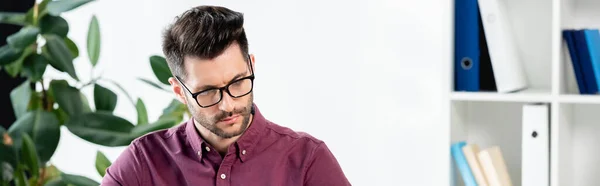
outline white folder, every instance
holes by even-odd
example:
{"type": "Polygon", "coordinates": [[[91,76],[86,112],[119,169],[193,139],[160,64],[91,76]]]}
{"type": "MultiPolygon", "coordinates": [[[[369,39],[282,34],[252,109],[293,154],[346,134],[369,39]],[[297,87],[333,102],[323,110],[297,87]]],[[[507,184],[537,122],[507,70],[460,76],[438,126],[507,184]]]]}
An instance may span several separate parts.
{"type": "Polygon", "coordinates": [[[549,153],[549,129],[550,121],[549,106],[546,104],[527,104],[523,106],[522,115],[522,177],[521,175],[522,182],[521,186],[549,186],[549,166],[550,160],[549,153]]]}
{"type": "Polygon", "coordinates": [[[507,16],[506,1],[498,0],[478,0],[478,3],[486,40],[488,47],[491,62],[498,92],[501,93],[513,92],[522,90],[528,87],[527,81],[515,40],[512,29],[507,16]]]}

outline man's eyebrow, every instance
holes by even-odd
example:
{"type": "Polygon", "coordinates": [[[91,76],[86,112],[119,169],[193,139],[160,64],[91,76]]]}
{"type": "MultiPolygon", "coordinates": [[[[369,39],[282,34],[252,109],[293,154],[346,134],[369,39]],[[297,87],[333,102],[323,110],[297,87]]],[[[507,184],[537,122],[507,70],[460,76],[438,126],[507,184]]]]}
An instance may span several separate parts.
{"type": "MultiPolygon", "coordinates": [[[[212,85],[203,85],[198,88],[199,90],[198,92],[204,91],[204,90],[220,88],[221,87],[219,87],[212,85]]],[[[240,78],[244,76],[247,72],[244,72],[240,73],[234,76],[229,82],[231,82],[240,78]]]]}

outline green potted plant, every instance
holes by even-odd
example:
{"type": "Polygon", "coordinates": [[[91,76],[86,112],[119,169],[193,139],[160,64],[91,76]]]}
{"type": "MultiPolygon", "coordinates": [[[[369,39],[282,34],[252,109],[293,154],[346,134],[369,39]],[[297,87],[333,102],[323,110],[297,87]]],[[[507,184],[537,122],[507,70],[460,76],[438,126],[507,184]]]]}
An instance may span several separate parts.
{"type": "MultiPolygon", "coordinates": [[[[90,77],[90,81],[84,82],[79,80],[80,73],[73,67],[73,60],[79,56],[79,46],[68,37],[69,24],[60,14],[72,10],[93,0],[66,0],[58,1],[44,0],[34,5],[27,13],[14,13],[0,12],[0,23],[16,24],[23,26],[21,30],[7,38],[7,44],[0,47],[0,69],[15,77],[26,77],[27,81],[11,91],[11,101],[17,120],[7,129],[0,127],[0,185],[60,185],[100,185],[97,182],[82,176],[63,173],[48,162],[55,152],[60,138],[60,127],[66,127],[70,132],[85,140],[100,145],[113,147],[129,145],[132,140],[149,132],[171,127],[181,122],[187,112],[186,107],[174,99],[156,121],[150,122],[144,102],[140,99],[135,100],[115,81],[98,76],[90,77]],[[119,96],[102,84],[112,84],[125,94],[125,96],[137,111],[137,122],[132,122],[113,114],[119,96]],[[68,79],[50,79],[43,77],[47,68],[53,68],[68,75],[68,79]],[[89,99],[80,91],[85,88],[93,88],[93,98],[89,99]],[[88,102],[94,101],[93,108],[88,102]]],[[[94,15],[90,21],[87,38],[86,50],[93,69],[99,61],[101,37],[98,19],[94,15]]],[[[141,78],[140,80],[165,91],[162,84],[168,85],[167,80],[171,75],[164,57],[156,55],[150,57],[150,65],[159,82],[141,78]]],[[[98,151],[95,164],[90,161],[90,167],[95,165],[100,175],[104,176],[106,167],[110,166],[110,162],[102,153],[98,151]]]]}

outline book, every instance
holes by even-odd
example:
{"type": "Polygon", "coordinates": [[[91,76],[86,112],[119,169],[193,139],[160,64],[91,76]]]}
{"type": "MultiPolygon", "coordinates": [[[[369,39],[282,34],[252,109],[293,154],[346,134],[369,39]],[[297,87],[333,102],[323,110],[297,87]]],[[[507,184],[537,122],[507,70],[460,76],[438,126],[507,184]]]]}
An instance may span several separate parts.
{"type": "Polygon", "coordinates": [[[462,141],[458,141],[460,142],[453,143],[451,146],[451,152],[454,159],[455,160],[455,164],[458,169],[459,172],[458,172],[461,176],[465,184],[465,186],[477,186],[477,183],[472,173],[468,162],[466,157],[462,150],[465,145],[466,147],[466,142],[462,141]]]}
{"type": "Polygon", "coordinates": [[[484,173],[482,168],[481,167],[479,159],[477,155],[480,151],[479,146],[476,144],[469,144],[465,146],[464,146],[462,150],[466,158],[472,173],[474,176],[476,181],[479,186],[486,186],[488,185],[487,180],[484,173]]]}
{"type": "Polygon", "coordinates": [[[513,186],[512,181],[508,172],[508,170],[500,148],[498,146],[494,146],[483,150],[478,153],[478,157],[480,161],[483,170],[489,184],[489,186],[513,186]]]}

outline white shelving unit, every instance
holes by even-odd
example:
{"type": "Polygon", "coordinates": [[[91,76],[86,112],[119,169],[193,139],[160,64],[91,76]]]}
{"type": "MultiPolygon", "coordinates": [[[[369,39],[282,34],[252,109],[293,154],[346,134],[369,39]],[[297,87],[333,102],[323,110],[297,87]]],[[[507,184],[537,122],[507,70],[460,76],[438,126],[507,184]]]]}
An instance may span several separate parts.
{"type": "MultiPolygon", "coordinates": [[[[600,104],[600,95],[579,95],[572,67],[564,54],[567,50],[563,43],[562,30],[570,28],[600,28],[600,0],[504,0],[500,3],[506,3],[517,47],[530,85],[527,90],[513,93],[477,92],[454,92],[453,57],[453,41],[447,67],[450,78],[444,80],[449,82],[448,103],[448,121],[451,142],[462,140],[472,143],[477,143],[482,148],[498,145],[502,150],[514,186],[521,186],[521,132],[522,106],[526,104],[543,103],[550,105],[550,186],[595,186],[600,185],[600,151],[600,104]]],[[[458,171],[454,170],[450,185],[463,185],[458,171]]],[[[454,16],[454,7],[451,8],[452,16],[454,16]]]]}

